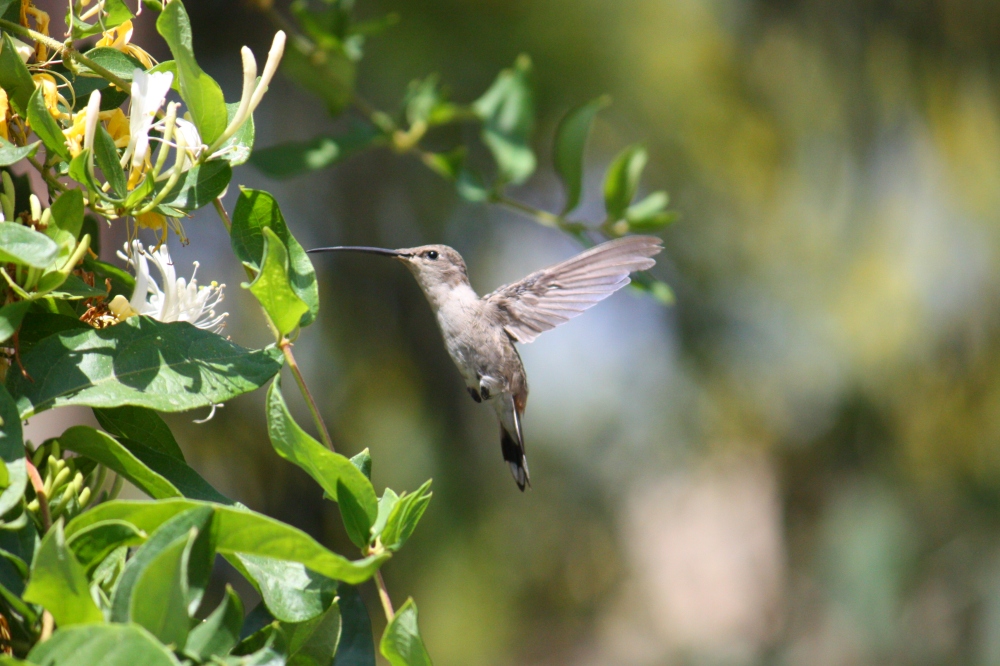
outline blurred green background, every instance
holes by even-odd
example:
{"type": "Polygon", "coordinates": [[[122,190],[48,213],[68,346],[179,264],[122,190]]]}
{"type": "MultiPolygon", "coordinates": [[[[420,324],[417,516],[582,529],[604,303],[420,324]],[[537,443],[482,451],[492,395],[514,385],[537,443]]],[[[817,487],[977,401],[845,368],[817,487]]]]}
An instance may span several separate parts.
{"type": "MultiPolygon", "coordinates": [[[[367,44],[357,86],[365,98],[394,111],[410,80],[437,71],[459,101],[473,100],[523,51],[536,63],[539,172],[514,195],[534,205],[557,211],[563,200],[549,159],[553,126],[567,109],[607,91],[615,103],[599,117],[588,151],[587,195],[579,219],[601,220],[600,174],[624,144],[643,141],[652,156],[643,187],[668,190],[682,219],[663,234],[666,248],[654,273],[674,287],[678,303],[669,309],[627,290],[521,350],[533,389],[524,423],[534,488],[521,495],[501,461],[493,412],[469,400],[418,287],[402,266],[370,256],[320,256],[322,320],[304,332],[295,349],[341,452],[373,451],[375,485],[410,488],[433,476],[435,497],[416,536],[384,572],[393,598],[417,597],[425,641],[438,666],[473,664],[1000,664],[1000,159],[1000,4],[992,0],[423,0],[357,0],[360,18],[398,12],[401,22],[367,44]]],[[[363,244],[396,247],[443,241],[463,252],[480,293],[578,251],[570,239],[501,209],[466,203],[416,160],[380,149],[294,181],[275,182],[244,165],[233,181],[272,191],[302,245],[363,244]]],[[[184,415],[171,419],[190,461],[229,496],[307,530],[342,552],[353,553],[335,511],[314,483],[270,449],[257,392],[228,404],[203,426],[184,415]]],[[[227,283],[228,335],[243,345],[263,345],[270,340],[220,224],[207,209],[184,225],[192,243],[171,246],[181,275],[199,259],[199,278],[227,283]]],[[[240,86],[239,45],[265,53],[275,28],[249,6],[230,0],[190,2],[198,58],[233,100],[240,86]]],[[[317,100],[279,78],[256,115],[258,148],[343,128],[317,100]]],[[[167,55],[144,12],[135,39],[160,58],[167,55]]],[[[373,590],[365,590],[377,632],[382,622],[373,590]]],[[[107,235],[103,254],[124,241],[107,235]]]]}

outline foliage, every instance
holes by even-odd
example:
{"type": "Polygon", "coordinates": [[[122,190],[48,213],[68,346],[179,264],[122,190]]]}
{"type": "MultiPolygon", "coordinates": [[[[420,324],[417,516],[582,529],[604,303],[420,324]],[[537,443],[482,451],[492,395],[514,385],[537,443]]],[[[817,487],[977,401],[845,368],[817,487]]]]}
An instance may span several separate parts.
{"type": "MultiPolygon", "coordinates": [[[[284,221],[277,201],[268,192],[242,189],[230,222],[220,198],[232,182],[233,167],[250,159],[267,173],[280,177],[326,166],[357,150],[384,144],[417,155],[468,199],[513,205],[504,188],[528,179],[536,169],[531,61],[523,55],[477,100],[464,106],[449,101],[435,76],[409,86],[398,119],[377,111],[350,134],[253,152],[253,114],[283,57],[287,75],[322,96],[333,114],[358,101],[352,85],[364,38],[389,23],[355,24],[347,2],[326,2],[319,11],[297,2],[292,10],[303,34],[277,33],[262,71],[245,48],[241,99],[227,104],[221,88],[197,63],[189,20],[182,1],[145,0],[174,59],[157,64],[131,38],[133,12],[120,0],[106,0],[91,7],[71,2],[67,16],[73,38],[64,45],[29,27],[17,13],[1,12],[0,88],[0,268],[4,297],[0,311],[0,557],[0,653],[34,664],[375,664],[374,641],[367,609],[353,587],[375,577],[388,621],[378,647],[391,664],[429,664],[412,598],[395,613],[379,570],[412,536],[431,500],[430,480],[412,492],[375,491],[368,450],[351,459],[336,453],[292,353],[292,340],[318,316],[319,300],[313,264],[284,221]],[[229,500],[191,468],[160,413],[211,407],[266,386],[267,430],[276,454],[308,473],[338,507],[348,536],[360,552],[356,560],[334,553],[306,533],[229,500]],[[257,300],[275,342],[263,349],[247,349],[220,335],[222,287],[177,279],[166,247],[147,249],[134,240],[124,248],[128,271],[97,260],[101,221],[125,225],[131,238],[143,227],[165,239],[171,230],[185,240],[181,219],[211,203],[230,230],[233,252],[247,271],[245,287],[257,300]],[[496,167],[491,181],[465,161],[465,145],[443,153],[426,152],[419,143],[431,127],[474,120],[496,167]],[[21,422],[44,410],[68,405],[91,407],[103,431],[82,424],[36,446],[24,440],[21,422]],[[206,607],[205,593],[216,557],[223,556],[259,591],[264,601],[246,616],[243,600],[230,588],[215,608],[206,607]],[[309,405],[321,443],[296,423],[286,405],[278,376],[286,364],[309,405]],[[116,499],[126,479],[150,498],[141,502],[116,499]],[[26,168],[37,170],[46,191],[33,194],[26,168]],[[80,53],[74,41],[98,35],[98,45],[80,53]],[[184,104],[165,99],[173,88],[184,104]],[[162,289],[149,270],[159,269],[162,289]]],[[[605,193],[608,215],[592,237],[583,224],[536,210],[537,217],[584,239],[656,228],[670,221],[662,192],[633,204],[646,155],[642,147],[630,147],[609,168],[605,193]]],[[[567,191],[566,215],[581,197],[585,142],[603,98],[569,112],[557,131],[555,165],[567,191]]]]}

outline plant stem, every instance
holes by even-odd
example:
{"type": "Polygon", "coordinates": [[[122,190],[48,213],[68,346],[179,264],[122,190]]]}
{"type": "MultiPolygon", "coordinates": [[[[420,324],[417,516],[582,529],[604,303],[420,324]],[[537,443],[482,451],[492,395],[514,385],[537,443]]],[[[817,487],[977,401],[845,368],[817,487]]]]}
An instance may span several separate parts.
{"type": "Polygon", "coordinates": [[[578,237],[587,229],[582,223],[569,221],[562,217],[517,201],[501,194],[497,194],[491,200],[497,204],[531,218],[545,226],[562,230],[578,237]]]}
{"type": "Polygon", "coordinates": [[[67,45],[39,32],[10,21],[0,19],[0,28],[18,36],[43,44],[59,54],[65,59],[70,59],[90,69],[125,92],[129,91],[131,87],[129,83],[106,68],[67,45]]]}
{"type": "Polygon", "coordinates": [[[314,399],[306,384],[296,360],[291,350],[292,344],[287,338],[283,338],[279,344],[287,363],[293,374],[300,390],[306,402],[323,442],[331,451],[335,451],[334,445],[314,399]]]}
{"type": "Polygon", "coordinates": [[[381,570],[377,570],[374,576],[379,595],[386,617],[389,622],[393,620],[395,613],[392,604],[391,599],[389,595],[382,575],[381,570]]]}
{"type": "Polygon", "coordinates": [[[230,232],[232,225],[231,219],[224,207],[220,197],[218,197],[213,200],[213,204],[227,231],[230,232]]]}
{"type": "Polygon", "coordinates": [[[58,181],[49,171],[45,166],[32,157],[28,157],[27,159],[32,166],[39,172],[48,185],[58,191],[63,192],[67,191],[67,187],[58,181]]]}

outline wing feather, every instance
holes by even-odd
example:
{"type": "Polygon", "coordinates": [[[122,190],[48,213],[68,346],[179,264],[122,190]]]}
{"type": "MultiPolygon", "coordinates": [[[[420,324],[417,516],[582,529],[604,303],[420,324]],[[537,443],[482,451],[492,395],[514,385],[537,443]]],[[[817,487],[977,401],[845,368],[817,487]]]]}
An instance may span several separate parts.
{"type": "Polygon", "coordinates": [[[656,264],[652,258],[662,250],[662,240],[648,236],[629,236],[604,243],[563,262],[531,274],[519,282],[501,287],[483,298],[496,307],[506,331],[514,339],[523,343],[531,342],[541,333],[568,321],[630,283],[629,274],[634,271],[646,270],[656,264]]]}

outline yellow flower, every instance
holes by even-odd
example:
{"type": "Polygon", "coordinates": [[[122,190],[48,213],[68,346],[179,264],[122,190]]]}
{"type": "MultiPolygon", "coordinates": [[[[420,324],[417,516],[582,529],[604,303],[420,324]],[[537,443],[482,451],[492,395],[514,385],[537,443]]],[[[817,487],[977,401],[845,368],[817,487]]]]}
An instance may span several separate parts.
{"type": "Polygon", "coordinates": [[[131,20],[124,22],[118,26],[110,29],[104,33],[101,39],[96,43],[95,47],[110,47],[118,50],[139,60],[143,65],[147,69],[153,66],[153,61],[150,55],[140,47],[130,43],[133,32],[133,26],[131,20]]]}
{"type": "Polygon", "coordinates": [[[9,107],[8,98],[6,92],[2,89],[0,89],[0,136],[9,141],[8,127],[7,122],[7,115],[9,107]]]}
{"type": "Polygon", "coordinates": [[[107,120],[107,130],[114,141],[116,148],[123,148],[128,145],[130,136],[129,129],[129,120],[120,108],[115,108],[110,112],[110,116],[107,120]]]}
{"type": "Polygon", "coordinates": [[[57,84],[55,78],[49,74],[42,73],[31,76],[36,85],[42,89],[43,97],[46,108],[53,117],[57,119],[69,119],[69,114],[60,110],[60,102],[66,110],[71,106],[67,100],[59,93],[57,84]]]}
{"type": "Polygon", "coordinates": [[[82,150],[86,129],[86,116],[87,110],[84,109],[72,115],[72,125],[68,128],[63,130],[67,145],[72,156],[76,157],[82,150]]]}
{"type": "Polygon", "coordinates": [[[180,221],[171,217],[167,217],[160,213],[151,211],[140,215],[135,216],[135,221],[139,227],[152,229],[160,234],[160,242],[157,247],[162,243],[166,242],[168,231],[173,230],[183,244],[187,244],[188,240],[180,221]]]}
{"type": "MultiPolygon", "coordinates": [[[[20,15],[20,21],[23,26],[28,27],[28,16],[34,17],[35,23],[35,29],[46,36],[50,35],[48,31],[50,20],[49,15],[45,12],[33,6],[32,0],[21,0],[20,15]]],[[[47,47],[40,41],[36,43],[36,57],[39,62],[47,60],[47,47]]]]}

